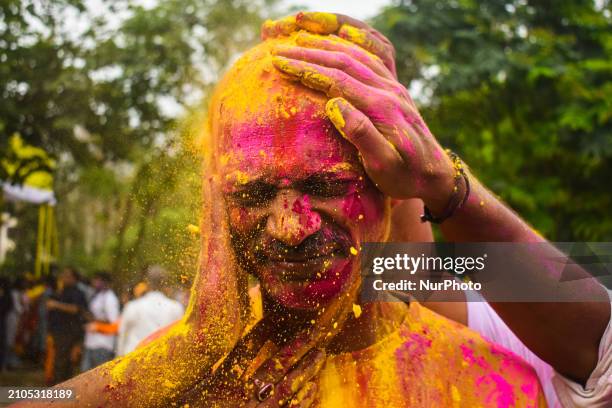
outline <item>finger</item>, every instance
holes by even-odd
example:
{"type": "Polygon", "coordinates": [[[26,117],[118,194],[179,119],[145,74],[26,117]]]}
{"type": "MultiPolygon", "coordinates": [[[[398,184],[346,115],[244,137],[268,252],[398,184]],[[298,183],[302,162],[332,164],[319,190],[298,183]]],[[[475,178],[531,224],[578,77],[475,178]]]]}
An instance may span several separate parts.
{"type": "Polygon", "coordinates": [[[361,82],[378,88],[385,89],[395,92],[397,87],[402,87],[396,82],[382,77],[378,75],[368,67],[346,53],[301,47],[287,46],[277,46],[274,51],[274,55],[279,55],[288,58],[304,61],[323,66],[340,70],[361,82]]]}
{"type": "Polygon", "coordinates": [[[323,12],[299,12],[296,16],[296,22],[298,27],[317,34],[324,34],[322,35],[336,33],[342,24],[338,17],[339,15],[333,13],[323,12]]]}
{"type": "Polygon", "coordinates": [[[346,15],[337,13],[319,12],[311,12],[303,11],[296,14],[296,22],[298,27],[314,33],[327,35],[337,33],[343,25],[349,25],[363,30],[370,31],[388,42],[386,38],[376,30],[366,23],[346,15]]]}
{"type": "Polygon", "coordinates": [[[374,120],[376,126],[388,126],[390,115],[400,114],[410,123],[421,120],[417,110],[410,98],[403,98],[407,93],[403,87],[398,87],[396,92],[378,88],[362,83],[341,70],[334,68],[330,68],[304,61],[278,56],[274,56],[271,61],[276,68],[293,77],[307,87],[324,92],[328,97],[343,97],[374,120]]]}
{"type": "Polygon", "coordinates": [[[370,29],[366,29],[358,28],[352,25],[345,24],[340,27],[338,32],[338,36],[356,44],[379,57],[384,63],[386,67],[390,70],[394,77],[396,77],[395,58],[395,50],[392,44],[383,36],[379,34],[377,35],[370,29]]]}
{"type": "Polygon", "coordinates": [[[279,56],[274,56],[272,61],[276,68],[300,81],[304,85],[310,88],[323,92],[330,97],[344,97],[353,103],[360,109],[368,110],[375,106],[376,101],[380,101],[380,97],[377,98],[372,96],[382,93],[377,89],[369,86],[358,81],[347,74],[337,69],[329,68],[303,61],[291,59],[279,56]]]}
{"type": "Polygon", "coordinates": [[[288,407],[295,408],[307,408],[313,406],[316,400],[318,388],[317,384],[314,382],[307,382],[291,401],[287,405],[288,407]]]}
{"type": "Polygon", "coordinates": [[[352,143],[359,150],[363,164],[368,174],[375,182],[382,179],[382,175],[389,171],[385,169],[400,167],[402,158],[395,148],[378,130],[367,116],[353,106],[343,98],[335,98],[328,101],[326,105],[326,113],[328,117],[342,136],[352,143]]]}
{"type": "Polygon", "coordinates": [[[296,16],[289,16],[278,20],[266,20],[263,24],[261,30],[261,36],[263,40],[280,36],[286,36],[298,30],[298,27],[296,23],[296,16]]]}
{"type": "Polygon", "coordinates": [[[370,28],[368,25],[360,21],[344,15],[325,12],[299,12],[294,16],[290,16],[277,20],[267,20],[262,28],[265,28],[268,36],[264,38],[277,36],[282,34],[286,35],[299,29],[303,29],[316,34],[326,35],[337,33],[340,28],[343,24],[349,24],[363,29],[370,28]],[[287,31],[279,29],[281,27],[290,27],[293,29],[287,31]],[[288,22],[291,24],[286,24],[288,22]]]}
{"type": "Polygon", "coordinates": [[[356,59],[363,64],[367,66],[373,71],[380,76],[389,79],[395,79],[394,75],[392,74],[379,57],[371,53],[336,36],[329,36],[325,37],[314,35],[304,32],[300,32],[296,38],[296,43],[301,46],[345,53],[356,59]]]}
{"type": "Polygon", "coordinates": [[[342,14],[338,14],[321,12],[301,12],[296,15],[296,23],[298,27],[317,34],[336,34],[366,49],[381,58],[389,70],[396,76],[395,63],[395,51],[391,42],[379,32],[367,24],[361,21],[342,14]]]}
{"type": "Polygon", "coordinates": [[[302,389],[318,373],[325,363],[325,352],[320,350],[312,350],[275,386],[273,395],[260,406],[262,408],[281,406],[289,403],[302,389]]]}

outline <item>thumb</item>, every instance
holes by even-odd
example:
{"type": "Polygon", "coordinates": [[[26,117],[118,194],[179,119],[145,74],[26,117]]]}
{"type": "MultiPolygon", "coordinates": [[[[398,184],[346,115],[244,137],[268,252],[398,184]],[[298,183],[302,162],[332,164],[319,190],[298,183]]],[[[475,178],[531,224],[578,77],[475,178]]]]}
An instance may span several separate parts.
{"type": "Polygon", "coordinates": [[[370,176],[376,181],[376,175],[382,171],[385,166],[396,161],[401,158],[394,146],[382,135],[367,116],[343,98],[339,97],[328,100],[326,106],[326,114],[332,123],[343,137],[352,143],[358,150],[362,158],[363,163],[370,176]]]}

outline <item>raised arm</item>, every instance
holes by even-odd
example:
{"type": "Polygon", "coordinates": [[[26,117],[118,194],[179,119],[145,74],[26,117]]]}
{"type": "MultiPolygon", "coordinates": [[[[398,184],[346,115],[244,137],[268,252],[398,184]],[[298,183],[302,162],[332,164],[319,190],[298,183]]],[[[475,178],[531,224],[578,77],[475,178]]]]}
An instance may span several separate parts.
{"type": "MultiPolygon", "coordinates": [[[[338,37],[318,40],[306,34],[298,38],[299,47],[278,49],[276,67],[303,84],[325,93],[331,98],[328,104],[328,116],[339,132],[359,150],[368,175],[385,194],[398,199],[419,198],[426,204],[434,216],[443,214],[455,187],[456,167],[430,132],[404,87],[396,81],[392,70],[381,70],[380,61],[389,66],[388,58],[364,58],[362,48],[377,52],[373,44],[386,44],[360,23],[360,48],[338,37]]],[[[610,318],[610,306],[605,289],[592,279],[585,279],[572,289],[591,294],[592,302],[572,303],[572,293],[558,285],[560,271],[548,271],[537,253],[524,261],[531,267],[516,271],[515,278],[527,282],[535,280],[552,297],[560,301],[553,303],[492,303],[497,312],[527,346],[562,374],[581,382],[586,380],[597,362],[599,342],[610,318]]],[[[563,255],[529,227],[523,220],[500,201],[470,173],[471,194],[466,204],[441,225],[446,240],[458,242],[540,242],[543,253],[563,255]]],[[[343,16],[330,17],[324,13],[305,13],[309,18],[299,15],[293,20],[285,18],[282,33],[298,28],[323,33],[344,33],[341,37],[351,40],[343,16]]],[[[466,183],[460,183],[456,195],[465,195],[466,183]]],[[[393,55],[390,50],[382,56],[393,55]]],[[[576,270],[586,276],[586,271],[576,270]]]]}

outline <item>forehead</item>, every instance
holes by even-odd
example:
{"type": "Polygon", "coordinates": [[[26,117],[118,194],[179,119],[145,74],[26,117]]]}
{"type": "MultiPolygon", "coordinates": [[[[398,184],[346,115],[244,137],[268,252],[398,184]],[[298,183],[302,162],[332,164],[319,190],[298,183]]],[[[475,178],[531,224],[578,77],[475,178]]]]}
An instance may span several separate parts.
{"type": "Polygon", "coordinates": [[[350,143],[343,139],[328,119],[314,108],[310,109],[302,107],[298,110],[289,110],[284,114],[262,114],[257,118],[239,122],[227,121],[224,126],[220,144],[220,167],[229,180],[236,178],[246,182],[245,177],[256,177],[298,179],[321,172],[363,173],[355,149],[350,143]]]}

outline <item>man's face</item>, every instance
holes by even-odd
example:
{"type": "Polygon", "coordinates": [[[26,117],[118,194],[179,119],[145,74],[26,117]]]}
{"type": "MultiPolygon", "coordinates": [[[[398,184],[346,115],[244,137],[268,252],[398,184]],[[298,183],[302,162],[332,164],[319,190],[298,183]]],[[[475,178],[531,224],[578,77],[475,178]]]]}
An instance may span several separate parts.
{"type": "Polygon", "coordinates": [[[233,243],[238,260],[245,269],[259,279],[264,293],[285,307],[303,309],[317,309],[340,294],[358,271],[353,265],[357,261],[356,250],[362,242],[382,240],[385,232],[387,212],[385,199],[367,178],[354,148],[338,134],[329,121],[306,104],[291,115],[262,115],[274,119],[225,124],[219,159],[233,243]]]}

